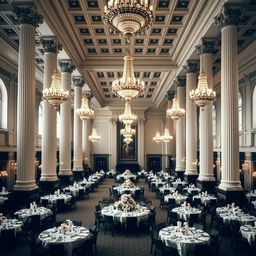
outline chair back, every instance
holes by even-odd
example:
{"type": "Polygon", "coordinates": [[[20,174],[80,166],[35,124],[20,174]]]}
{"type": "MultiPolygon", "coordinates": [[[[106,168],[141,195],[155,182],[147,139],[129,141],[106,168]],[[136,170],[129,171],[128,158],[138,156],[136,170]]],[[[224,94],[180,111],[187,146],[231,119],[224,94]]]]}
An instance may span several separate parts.
{"type": "Polygon", "coordinates": [[[46,199],[41,199],[41,203],[43,207],[47,207],[48,203],[48,200],[46,199]]]}
{"type": "Polygon", "coordinates": [[[39,230],[41,225],[41,216],[39,215],[32,215],[30,216],[29,217],[29,221],[30,219],[29,223],[30,227],[35,230],[39,230]]]}
{"type": "Polygon", "coordinates": [[[49,252],[51,256],[64,256],[65,254],[64,243],[49,243],[49,252]]]}
{"type": "Polygon", "coordinates": [[[1,238],[0,236],[2,244],[4,245],[8,244],[8,245],[12,244],[15,238],[15,229],[14,228],[10,229],[5,229],[1,231],[1,238]]]}

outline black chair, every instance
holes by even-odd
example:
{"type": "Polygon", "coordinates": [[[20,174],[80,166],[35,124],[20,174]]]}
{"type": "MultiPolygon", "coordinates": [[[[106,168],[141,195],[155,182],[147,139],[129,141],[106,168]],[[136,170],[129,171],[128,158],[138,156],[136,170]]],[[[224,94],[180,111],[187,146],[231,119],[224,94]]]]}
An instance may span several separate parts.
{"type": "Polygon", "coordinates": [[[101,212],[101,206],[99,204],[95,206],[95,211],[97,212],[101,212]]]}
{"type": "Polygon", "coordinates": [[[65,200],[63,199],[57,199],[56,203],[57,211],[64,211],[66,209],[65,200]]]}
{"type": "Polygon", "coordinates": [[[49,253],[48,249],[44,248],[39,244],[37,242],[37,237],[36,233],[31,230],[28,233],[28,237],[27,237],[29,242],[30,248],[30,256],[48,256],[49,254],[49,253]]]}
{"type": "Polygon", "coordinates": [[[190,227],[192,227],[197,221],[198,223],[199,218],[198,214],[191,214],[190,213],[188,222],[190,227]]]}
{"type": "Polygon", "coordinates": [[[78,226],[82,226],[82,221],[76,220],[71,221],[73,222],[73,225],[78,226]]]}
{"type": "Polygon", "coordinates": [[[194,249],[193,251],[189,251],[187,254],[187,256],[204,256],[208,254],[209,253],[209,249],[207,248],[209,248],[208,244],[197,244],[194,249]]]}
{"type": "Polygon", "coordinates": [[[85,190],[83,189],[79,189],[78,194],[78,199],[83,200],[81,199],[85,199],[85,190]]]}
{"type": "Polygon", "coordinates": [[[173,210],[168,210],[167,213],[167,220],[166,222],[170,225],[176,225],[178,220],[178,216],[177,213],[172,211],[173,210]]]}
{"type": "Polygon", "coordinates": [[[138,232],[137,219],[137,217],[128,217],[127,219],[126,217],[125,230],[125,234],[127,237],[127,233],[130,232],[135,232],[137,237],[138,232]]]}
{"type": "Polygon", "coordinates": [[[158,232],[162,229],[166,227],[166,223],[160,223],[156,225],[156,231],[158,232]]]}
{"type": "Polygon", "coordinates": [[[93,245],[96,252],[97,250],[97,243],[98,231],[98,227],[95,225],[93,225],[89,227],[89,230],[92,235],[92,247],[93,245]]]}
{"type": "Polygon", "coordinates": [[[41,203],[43,207],[47,207],[48,205],[48,200],[46,199],[41,199],[41,203]]]}
{"type": "Polygon", "coordinates": [[[15,245],[16,241],[15,233],[15,229],[14,228],[12,229],[5,229],[1,231],[0,241],[1,247],[3,247],[7,248],[7,247],[15,245]]]}
{"type": "Polygon", "coordinates": [[[95,215],[95,224],[99,229],[100,227],[100,225],[103,224],[104,226],[105,220],[104,216],[103,218],[100,212],[96,212],[94,213],[95,215]]]}
{"type": "Polygon", "coordinates": [[[155,250],[154,255],[157,256],[155,255],[159,256],[157,255],[164,256],[168,256],[172,255],[173,256],[177,256],[179,255],[177,249],[171,248],[172,247],[167,247],[163,244],[161,239],[157,237],[154,236],[153,238],[153,242],[155,246],[155,250]]]}
{"type": "Polygon", "coordinates": [[[66,255],[64,247],[64,243],[49,243],[49,255],[52,256],[64,256],[66,255]]]}
{"type": "Polygon", "coordinates": [[[29,225],[31,229],[36,231],[40,231],[41,227],[41,216],[39,215],[32,215],[30,216],[29,217],[29,225]]]}
{"type": "Polygon", "coordinates": [[[114,236],[114,232],[117,225],[114,221],[112,216],[105,216],[104,219],[105,219],[104,226],[104,235],[108,229],[110,231],[112,236],[114,236]]]}

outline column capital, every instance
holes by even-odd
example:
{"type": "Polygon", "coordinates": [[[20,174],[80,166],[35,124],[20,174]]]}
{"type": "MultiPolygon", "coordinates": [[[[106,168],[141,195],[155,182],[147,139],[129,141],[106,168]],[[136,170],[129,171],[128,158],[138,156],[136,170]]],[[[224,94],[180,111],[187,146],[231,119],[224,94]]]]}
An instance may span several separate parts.
{"type": "Polygon", "coordinates": [[[43,47],[44,53],[47,52],[55,53],[57,54],[62,48],[62,47],[58,42],[57,38],[54,36],[43,36],[41,37],[40,38],[40,42],[43,47]]]}
{"type": "Polygon", "coordinates": [[[174,100],[173,99],[175,95],[175,92],[170,90],[167,91],[167,95],[168,101],[174,100]]]}
{"type": "Polygon", "coordinates": [[[43,22],[43,16],[39,14],[36,12],[36,8],[33,4],[29,3],[22,3],[18,4],[18,3],[12,5],[12,11],[18,20],[19,23],[22,24],[29,24],[35,27],[36,27],[43,22]]]}
{"type": "Polygon", "coordinates": [[[211,54],[215,53],[215,46],[216,42],[215,44],[216,39],[211,39],[213,38],[209,39],[203,38],[200,43],[196,46],[195,47],[197,54],[200,55],[209,53],[211,54]]]}
{"type": "Polygon", "coordinates": [[[110,120],[111,123],[115,125],[117,123],[118,119],[117,117],[112,117],[110,120]]]}
{"type": "Polygon", "coordinates": [[[64,59],[59,61],[59,65],[61,70],[61,72],[65,72],[72,73],[74,71],[75,67],[75,65],[73,65],[71,60],[69,59],[64,59]]]}
{"type": "Polygon", "coordinates": [[[177,76],[177,87],[182,87],[186,86],[186,77],[184,76],[177,76]]]}
{"type": "Polygon", "coordinates": [[[222,29],[223,27],[231,25],[238,25],[238,24],[240,20],[241,11],[241,7],[240,5],[228,4],[229,3],[225,4],[221,10],[221,12],[214,18],[215,20],[215,25],[222,29]]]}
{"type": "Polygon", "coordinates": [[[82,76],[73,76],[72,79],[73,83],[75,87],[81,87],[81,89],[84,85],[84,80],[82,76]]]}
{"type": "Polygon", "coordinates": [[[186,65],[185,64],[184,68],[186,71],[186,73],[196,73],[198,72],[199,62],[198,60],[187,60],[186,65]]]}
{"type": "Polygon", "coordinates": [[[145,119],[146,118],[142,117],[138,119],[138,124],[144,124],[145,120],[145,119]]]}

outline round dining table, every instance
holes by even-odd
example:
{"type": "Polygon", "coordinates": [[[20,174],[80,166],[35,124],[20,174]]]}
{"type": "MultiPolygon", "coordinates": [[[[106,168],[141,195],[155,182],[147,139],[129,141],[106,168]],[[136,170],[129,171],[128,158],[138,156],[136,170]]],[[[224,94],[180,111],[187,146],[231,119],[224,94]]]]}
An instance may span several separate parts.
{"type": "Polygon", "coordinates": [[[201,210],[193,207],[190,208],[186,207],[176,207],[172,209],[172,212],[178,213],[177,214],[181,220],[182,219],[188,221],[190,217],[190,215],[198,215],[200,216],[202,212],[201,210]]]}
{"type": "Polygon", "coordinates": [[[79,185],[77,186],[72,185],[68,186],[64,188],[63,189],[64,192],[68,193],[70,190],[70,192],[73,196],[77,196],[79,194],[79,190],[81,190],[85,191],[87,189],[83,186],[79,185]]]}
{"type": "Polygon", "coordinates": [[[159,237],[163,242],[166,246],[170,247],[175,248],[178,250],[180,256],[186,256],[188,251],[193,251],[196,245],[201,244],[208,243],[210,239],[210,238],[209,234],[199,229],[198,229],[191,227],[187,228],[175,226],[170,226],[164,228],[159,231],[159,237]]]}
{"type": "Polygon", "coordinates": [[[66,233],[62,232],[61,231],[60,227],[51,228],[46,230],[39,234],[38,238],[38,242],[41,243],[44,248],[48,248],[49,244],[52,243],[63,243],[66,255],[65,253],[66,256],[72,256],[72,252],[74,248],[81,246],[85,240],[91,237],[91,234],[87,228],[79,226],[74,226],[69,230],[65,232],[66,233]]]}
{"type": "Polygon", "coordinates": [[[247,240],[250,245],[251,245],[255,242],[256,238],[256,226],[246,225],[244,225],[240,227],[240,232],[242,236],[243,237],[247,240]]]}
{"type": "Polygon", "coordinates": [[[52,195],[42,196],[41,199],[48,200],[48,202],[52,204],[56,204],[57,200],[60,199],[64,199],[65,204],[66,203],[70,201],[72,197],[70,194],[66,194],[62,193],[58,195],[53,194],[55,195],[52,195]]]}
{"type": "Polygon", "coordinates": [[[178,195],[174,194],[168,194],[170,195],[165,195],[164,197],[164,201],[167,202],[170,200],[168,199],[175,199],[175,202],[178,204],[184,203],[187,199],[187,196],[186,196],[179,194],[178,195]]]}
{"type": "Polygon", "coordinates": [[[21,220],[15,219],[11,219],[5,218],[0,221],[0,238],[1,236],[1,232],[4,230],[10,229],[14,229],[15,235],[22,230],[23,222],[21,220]]]}
{"type": "Polygon", "coordinates": [[[203,195],[205,196],[201,195],[195,195],[194,197],[193,195],[193,200],[195,199],[199,199],[202,203],[202,204],[206,205],[213,201],[217,201],[217,197],[216,197],[212,195],[203,195]]]}
{"type": "Polygon", "coordinates": [[[104,207],[101,211],[101,214],[104,216],[112,216],[114,220],[114,221],[118,221],[122,223],[125,223],[127,218],[132,217],[137,217],[137,223],[138,223],[143,220],[145,220],[147,219],[149,214],[150,214],[150,210],[146,207],[139,205],[137,205],[137,210],[130,212],[125,212],[115,208],[113,205],[112,205],[104,207]]]}
{"type": "Polygon", "coordinates": [[[135,191],[140,191],[141,189],[141,187],[137,186],[129,188],[126,188],[121,185],[122,186],[119,186],[113,187],[113,190],[116,190],[119,195],[120,193],[120,195],[128,191],[129,191],[130,194],[135,194],[135,191]]]}
{"type": "Polygon", "coordinates": [[[19,220],[25,221],[31,216],[36,215],[40,215],[40,219],[42,220],[47,217],[51,215],[52,215],[52,211],[50,209],[43,207],[38,207],[34,210],[35,209],[22,209],[15,212],[15,213],[13,214],[17,216],[19,220]]]}

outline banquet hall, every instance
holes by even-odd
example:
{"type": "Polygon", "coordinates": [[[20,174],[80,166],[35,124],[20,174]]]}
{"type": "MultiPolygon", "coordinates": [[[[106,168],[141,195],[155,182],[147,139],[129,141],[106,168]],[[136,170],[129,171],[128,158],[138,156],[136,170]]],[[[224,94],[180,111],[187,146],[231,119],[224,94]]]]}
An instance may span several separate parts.
{"type": "Polygon", "coordinates": [[[75,256],[84,255],[113,256],[117,255],[132,256],[217,256],[237,255],[247,256],[256,255],[256,0],[0,0],[0,256],[75,256]]]}

